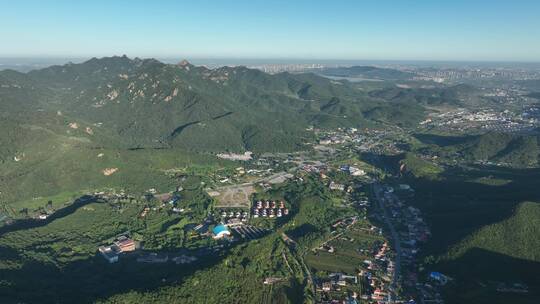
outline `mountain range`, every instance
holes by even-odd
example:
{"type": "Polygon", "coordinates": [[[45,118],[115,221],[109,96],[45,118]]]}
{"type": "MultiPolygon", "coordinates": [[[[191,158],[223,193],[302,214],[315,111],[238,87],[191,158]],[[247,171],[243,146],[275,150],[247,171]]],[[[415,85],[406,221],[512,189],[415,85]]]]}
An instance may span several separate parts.
{"type": "Polygon", "coordinates": [[[264,151],[293,150],[298,149],[310,134],[304,130],[308,127],[358,127],[389,123],[407,125],[416,124],[423,116],[423,108],[413,103],[396,106],[362,92],[346,81],[337,81],[313,74],[299,74],[281,73],[272,75],[256,70],[243,67],[223,67],[215,69],[192,65],[186,61],[176,64],[165,64],[153,59],[133,59],[121,57],[94,58],[83,63],[54,66],[25,73],[8,70],[0,72],[0,107],[3,117],[14,121],[15,128],[30,120],[36,123],[35,112],[56,113],[73,122],[89,128],[89,132],[102,134],[98,140],[96,135],[91,141],[113,143],[117,146],[129,148],[157,148],[180,147],[203,151],[244,150],[264,151]]]}

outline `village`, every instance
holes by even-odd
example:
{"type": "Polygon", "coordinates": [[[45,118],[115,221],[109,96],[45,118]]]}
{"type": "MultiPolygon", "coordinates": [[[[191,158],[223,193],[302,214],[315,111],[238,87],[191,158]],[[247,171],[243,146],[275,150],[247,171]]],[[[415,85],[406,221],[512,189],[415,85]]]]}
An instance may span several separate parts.
{"type": "MultiPolygon", "coordinates": [[[[315,153],[279,153],[260,155],[250,155],[250,160],[237,160],[243,164],[226,176],[218,176],[213,183],[206,183],[205,192],[213,201],[211,210],[195,225],[185,226],[189,231],[190,239],[196,246],[188,250],[169,251],[146,249],[143,240],[135,240],[127,233],[109,241],[98,248],[99,252],[108,263],[118,263],[125,258],[140,263],[163,263],[186,264],[196,263],[207,256],[221,254],[238,244],[255,240],[277,232],[279,227],[292,219],[296,213],[295,204],[282,197],[269,195],[275,188],[288,183],[301,183],[310,178],[318,179],[333,195],[336,201],[336,208],[346,208],[354,213],[337,221],[328,228],[329,234],[303,256],[297,258],[306,264],[306,275],[313,281],[316,303],[443,303],[442,290],[446,284],[453,284],[453,278],[434,269],[419,267],[422,247],[431,238],[431,232],[420,211],[410,203],[415,198],[415,189],[386,172],[375,171],[373,167],[349,156],[355,153],[400,153],[399,141],[389,142],[393,131],[375,131],[361,134],[356,129],[339,129],[334,131],[318,133],[318,140],[314,147],[315,153]],[[381,180],[381,174],[386,174],[387,180],[381,180]],[[222,183],[223,177],[229,179],[222,183]]],[[[183,207],[183,187],[177,187],[173,192],[160,194],[152,190],[147,195],[158,201],[158,206],[144,208],[139,216],[144,217],[150,213],[168,209],[179,217],[189,213],[189,208],[183,207]]],[[[501,283],[496,288],[502,292],[526,292],[526,286],[501,283]]],[[[261,280],[261,284],[268,286],[284,282],[285,278],[269,276],[261,280]]],[[[283,241],[290,246],[298,246],[293,237],[283,234],[283,241]]],[[[122,193],[115,199],[130,200],[129,196],[122,193]]]]}
{"type": "Polygon", "coordinates": [[[508,110],[499,111],[489,108],[476,110],[460,109],[439,113],[433,113],[425,120],[420,122],[420,129],[434,129],[442,131],[449,131],[462,133],[466,131],[477,130],[518,133],[529,132],[538,126],[539,121],[534,108],[526,107],[515,112],[508,110]]]}
{"type": "MultiPolygon", "coordinates": [[[[371,187],[374,192],[380,191],[380,195],[375,195],[371,198],[351,196],[356,199],[354,206],[364,217],[357,216],[341,220],[332,225],[332,237],[315,250],[317,259],[351,259],[351,270],[345,271],[341,265],[332,272],[328,267],[327,276],[317,278],[317,288],[321,296],[321,303],[340,303],[344,299],[350,303],[360,302],[364,303],[414,303],[416,298],[419,303],[443,303],[437,287],[447,283],[449,277],[434,271],[427,277],[420,277],[415,259],[421,244],[427,241],[430,235],[429,229],[424,222],[418,209],[404,204],[397,195],[411,196],[415,192],[411,187],[405,184],[396,185],[396,190],[388,185],[382,186],[376,183],[356,185],[371,187]],[[362,242],[355,241],[359,236],[362,242]],[[380,201],[376,204],[372,203],[373,200],[380,201]]],[[[329,263],[322,268],[332,264],[329,263]]]]}
{"type": "MultiPolygon", "coordinates": [[[[343,158],[350,154],[350,147],[354,146],[356,151],[375,153],[400,153],[399,142],[390,140],[396,131],[374,131],[367,134],[354,129],[339,129],[331,132],[318,132],[319,142],[315,149],[317,153],[310,155],[304,153],[288,154],[243,155],[238,160],[244,163],[228,176],[216,177],[214,183],[207,183],[207,194],[215,200],[213,211],[198,224],[190,228],[194,240],[211,240],[198,249],[190,252],[175,253],[146,250],[143,242],[135,241],[124,235],[98,248],[101,254],[109,263],[115,263],[125,257],[133,257],[138,263],[192,263],[212,252],[221,252],[239,242],[250,241],[272,233],[275,221],[288,221],[291,213],[291,204],[283,199],[253,199],[256,192],[263,194],[277,185],[293,181],[301,182],[308,176],[314,176],[319,179],[342,201],[342,205],[353,210],[356,215],[339,220],[330,227],[331,232],[328,239],[313,249],[305,258],[306,264],[315,271],[312,275],[316,289],[318,302],[323,303],[400,303],[417,299],[419,303],[442,303],[438,289],[439,279],[421,277],[416,266],[416,256],[422,243],[429,239],[430,233],[418,209],[406,205],[401,197],[406,198],[414,195],[414,189],[405,184],[385,185],[378,184],[378,173],[364,163],[356,161],[329,163],[329,159],[343,158]]],[[[167,208],[181,216],[186,210],[181,206],[183,188],[179,187],[172,193],[158,194],[153,188],[148,191],[147,196],[158,201],[160,205],[156,207],[147,207],[140,213],[142,218],[149,212],[167,208]]],[[[281,280],[267,279],[264,284],[278,284],[281,280]]]]}
{"type": "MultiPolygon", "coordinates": [[[[380,177],[383,172],[354,156],[363,153],[377,154],[384,153],[396,154],[401,152],[400,141],[395,139],[400,130],[360,132],[353,128],[340,129],[332,131],[313,130],[318,138],[312,152],[223,155],[217,156],[241,163],[235,169],[197,177],[191,185],[189,174],[173,175],[182,182],[169,192],[159,192],[156,187],[148,189],[141,198],[113,189],[94,192],[93,197],[109,204],[120,212],[126,205],[135,204],[141,205],[138,220],[145,221],[157,217],[166,217],[175,222],[185,219],[189,224],[182,226],[183,243],[180,249],[161,249],[157,244],[130,230],[104,241],[95,250],[106,263],[193,264],[212,256],[220,256],[238,244],[255,240],[277,232],[279,227],[290,221],[298,211],[295,204],[280,196],[270,195],[275,188],[290,183],[302,184],[305,180],[314,179],[326,187],[335,201],[335,208],[346,210],[350,215],[332,223],[327,236],[304,256],[298,257],[306,266],[306,274],[313,282],[317,303],[415,303],[442,302],[438,287],[450,279],[436,272],[429,276],[418,270],[416,258],[421,246],[430,236],[430,232],[418,209],[404,203],[404,198],[414,196],[414,190],[407,184],[380,184],[380,177]],[[198,210],[201,204],[190,197],[208,200],[207,208],[198,210]]],[[[45,212],[36,215],[36,220],[45,220],[56,213],[53,208],[44,208],[45,212]]],[[[260,282],[266,285],[279,284],[284,279],[268,277],[260,282]]],[[[283,234],[284,241],[290,245],[296,243],[292,237],[283,234]]]]}

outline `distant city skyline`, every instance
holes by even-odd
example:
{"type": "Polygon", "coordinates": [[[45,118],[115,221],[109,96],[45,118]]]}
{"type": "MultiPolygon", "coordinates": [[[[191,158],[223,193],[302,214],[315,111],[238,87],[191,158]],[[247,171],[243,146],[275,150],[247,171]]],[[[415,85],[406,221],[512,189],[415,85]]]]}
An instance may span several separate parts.
{"type": "Polygon", "coordinates": [[[246,1],[163,1],[151,4],[145,1],[88,1],[84,3],[68,1],[21,1],[15,2],[0,0],[3,8],[0,12],[0,57],[85,58],[126,54],[130,57],[185,58],[192,60],[275,60],[410,61],[471,61],[540,62],[540,2],[524,0],[519,2],[478,0],[474,1],[338,1],[246,1]]]}

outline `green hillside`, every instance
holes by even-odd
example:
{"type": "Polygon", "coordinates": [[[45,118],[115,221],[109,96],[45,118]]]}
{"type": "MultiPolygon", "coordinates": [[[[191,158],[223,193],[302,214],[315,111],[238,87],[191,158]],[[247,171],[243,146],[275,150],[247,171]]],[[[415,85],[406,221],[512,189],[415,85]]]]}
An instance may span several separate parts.
{"type": "Polygon", "coordinates": [[[445,292],[450,303],[507,303],[517,301],[521,303],[536,303],[540,281],[537,274],[540,269],[540,242],[538,236],[540,232],[540,204],[531,202],[525,202],[518,205],[512,215],[506,219],[483,227],[454,246],[437,268],[451,275],[455,280],[451,289],[445,292]],[[496,290],[501,283],[507,286],[514,284],[526,284],[529,290],[528,294],[503,293],[496,290]],[[457,293],[452,290],[468,290],[462,293],[457,293]],[[483,285],[477,284],[481,281],[483,285]]]}
{"type": "Polygon", "coordinates": [[[89,204],[44,225],[23,229],[4,230],[0,242],[0,267],[2,274],[0,281],[0,303],[162,303],[171,301],[181,303],[237,303],[239,298],[243,299],[240,303],[260,303],[266,300],[273,303],[300,303],[311,300],[313,296],[302,265],[302,254],[295,248],[286,245],[281,236],[282,232],[297,236],[299,244],[317,242],[331,234],[327,228],[338,219],[354,212],[349,209],[333,207],[332,194],[325,184],[314,178],[306,179],[306,183],[290,183],[275,187],[267,195],[283,197],[294,206],[290,221],[276,222],[276,230],[257,240],[230,244],[208,256],[198,255],[199,261],[192,264],[149,264],[136,262],[136,256],[124,255],[120,263],[108,264],[96,251],[97,247],[120,233],[127,231],[143,239],[146,250],[163,250],[171,255],[177,255],[186,250],[186,243],[207,246],[219,244],[206,237],[200,240],[191,240],[187,225],[200,223],[207,215],[209,206],[204,204],[205,200],[201,193],[202,187],[198,182],[194,190],[183,190],[182,195],[182,204],[190,204],[192,210],[179,215],[157,210],[149,212],[144,219],[137,216],[147,203],[142,201],[116,202],[97,201],[89,204]],[[282,282],[269,286],[262,283],[268,277],[286,278],[282,282]],[[302,229],[315,224],[319,229],[302,229]]]}
{"type": "Polygon", "coordinates": [[[510,217],[500,222],[483,227],[475,233],[458,244],[450,251],[449,258],[455,259],[464,254],[472,248],[478,248],[517,258],[533,261],[540,262],[540,238],[537,237],[540,235],[540,204],[531,202],[526,202],[517,206],[514,214],[510,217]]]}
{"type": "Polygon", "coordinates": [[[373,99],[346,82],[337,82],[312,74],[294,74],[284,73],[272,75],[242,67],[224,67],[211,70],[204,67],[196,67],[186,62],[176,65],[165,64],[152,59],[130,59],[124,56],[89,60],[81,64],[70,64],[50,67],[25,74],[12,71],[0,71],[0,80],[3,86],[0,90],[1,105],[9,113],[39,109],[52,112],[60,111],[66,115],[86,121],[106,130],[114,137],[117,144],[132,147],[180,147],[203,151],[244,150],[267,151],[298,150],[310,135],[304,130],[311,125],[325,127],[369,125],[374,120],[380,123],[400,123],[404,125],[416,124],[423,116],[422,110],[408,107],[389,107],[379,100],[373,99]]]}
{"type": "Polygon", "coordinates": [[[436,178],[438,174],[442,173],[444,171],[435,164],[428,161],[422,159],[416,156],[412,153],[406,153],[400,162],[401,165],[404,165],[404,172],[408,173],[417,178],[436,178]]]}
{"type": "Polygon", "coordinates": [[[439,155],[443,157],[457,157],[460,161],[477,162],[489,162],[514,167],[524,168],[529,167],[535,167],[539,165],[540,150],[539,139],[538,135],[528,134],[530,135],[495,132],[488,132],[480,135],[458,136],[444,136],[428,134],[416,134],[415,136],[422,144],[427,145],[420,148],[422,150],[439,155]]]}
{"type": "Polygon", "coordinates": [[[450,167],[438,175],[439,179],[415,178],[405,177],[407,181],[415,190],[415,195],[410,202],[421,209],[430,227],[432,235],[429,241],[422,248],[423,266],[426,271],[439,271],[455,279],[444,288],[445,298],[450,303],[508,303],[514,297],[518,296],[519,303],[533,303],[537,296],[539,283],[537,274],[540,264],[538,260],[539,244],[536,236],[540,227],[538,220],[539,204],[535,203],[540,197],[537,190],[539,173],[538,169],[523,169],[499,167],[473,166],[469,167],[450,167]],[[523,283],[529,286],[530,293],[524,295],[497,293],[497,281],[508,284],[523,283]]]}
{"type": "Polygon", "coordinates": [[[423,108],[406,105],[395,107],[384,101],[374,99],[347,82],[338,82],[313,74],[297,74],[283,73],[272,75],[243,67],[223,67],[215,69],[194,66],[185,61],[175,65],[162,63],[153,59],[133,59],[124,56],[91,59],[83,63],[50,67],[25,73],[8,70],[0,72],[0,180],[1,201],[11,202],[42,198],[63,194],[69,197],[81,192],[107,187],[140,191],[151,188],[167,188],[172,181],[162,172],[174,168],[183,167],[195,162],[199,164],[214,164],[218,161],[210,153],[228,151],[242,152],[248,150],[256,152],[289,151],[304,149],[304,144],[313,141],[314,133],[305,130],[310,126],[322,128],[357,127],[391,124],[414,125],[424,117],[423,108]],[[110,176],[104,174],[105,169],[116,169],[110,176]]]}
{"type": "Polygon", "coordinates": [[[537,136],[518,135],[502,133],[492,133],[490,132],[479,137],[464,146],[466,146],[462,151],[466,157],[476,160],[485,160],[506,163],[521,167],[536,166],[538,163],[540,153],[540,149],[537,136]]]}
{"type": "MultiPolygon", "coordinates": [[[[371,98],[346,82],[337,82],[312,74],[294,74],[284,73],[272,75],[243,67],[224,67],[213,70],[183,62],[177,65],[164,64],[154,59],[132,59],[122,56],[88,60],[80,64],[69,64],[32,71],[26,74],[8,70],[0,72],[0,127],[0,186],[5,200],[24,199],[64,192],[74,192],[107,186],[133,188],[150,186],[148,182],[138,179],[142,172],[155,172],[154,183],[166,183],[160,170],[183,165],[191,153],[251,150],[257,152],[298,150],[313,139],[313,134],[305,130],[309,126],[328,128],[385,124],[413,125],[423,118],[423,109],[411,105],[391,106],[385,102],[371,98]],[[156,166],[147,160],[148,155],[169,163],[169,166],[156,166]],[[101,171],[107,168],[117,168],[119,173],[105,177],[101,171]]],[[[209,162],[213,158],[208,156],[201,162],[209,162]]]]}

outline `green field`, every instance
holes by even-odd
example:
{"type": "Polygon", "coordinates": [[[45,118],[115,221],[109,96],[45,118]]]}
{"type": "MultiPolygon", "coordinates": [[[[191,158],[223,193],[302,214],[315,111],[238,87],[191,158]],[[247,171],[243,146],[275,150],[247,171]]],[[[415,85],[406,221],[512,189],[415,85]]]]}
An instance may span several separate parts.
{"type": "Polygon", "coordinates": [[[316,271],[341,272],[352,274],[357,273],[363,261],[371,258],[365,254],[359,252],[358,249],[366,249],[371,248],[376,241],[382,242],[384,238],[380,236],[371,235],[365,232],[349,231],[342,236],[348,240],[338,239],[329,242],[328,245],[335,248],[335,252],[331,253],[320,250],[306,254],[306,263],[316,271]]]}

